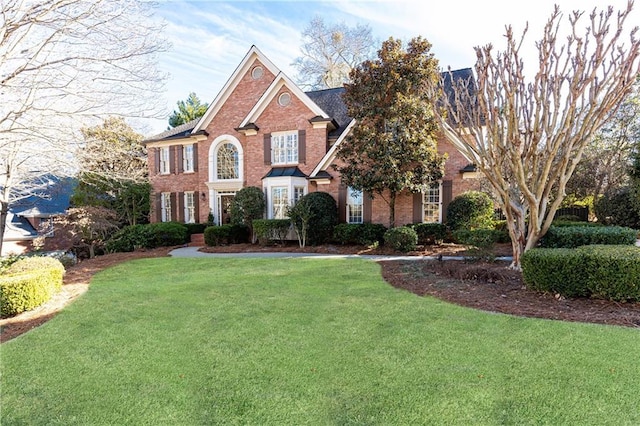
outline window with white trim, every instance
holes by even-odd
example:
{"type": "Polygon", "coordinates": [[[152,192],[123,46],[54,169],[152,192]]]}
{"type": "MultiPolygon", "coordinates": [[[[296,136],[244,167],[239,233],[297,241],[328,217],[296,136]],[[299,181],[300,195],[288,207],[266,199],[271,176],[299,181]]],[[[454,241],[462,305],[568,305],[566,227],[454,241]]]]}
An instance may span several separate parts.
{"type": "Polygon", "coordinates": [[[183,172],[194,172],[194,148],[192,144],[189,145],[183,145],[182,150],[183,148],[183,156],[182,154],[183,162],[183,172]]]}
{"type": "Polygon", "coordinates": [[[441,214],[442,198],[441,183],[436,182],[431,185],[427,191],[423,193],[423,205],[424,213],[423,222],[428,223],[441,223],[441,214]]]}
{"type": "Polygon", "coordinates": [[[195,201],[194,192],[184,192],[184,219],[185,223],[195,223],[195,201]]]}
{"type": "Polygon", "coordinates": [[[272,213],[271,217],[274,219],[283,219],[287,217],[287,209],[289,205],[288,191],[288,187],[283,187],[278,186],[278,187],[271,187],[272,209],[272,213]]]}
{"type": "Polygon", "coordinates": [[[216,177],[220,180],[239,179],[239,159],[238,150],[234,144],[230,143],[225,143],[220,145],[216,153],[216,177]]]}
{"type": "Polygon", "coordinates": [[[349,187],[348,186],[347,191],[346,210],[347,208],[346,217],[348,223],[363,223],[363,192],[349,187]]]}
{"type": "Polygon", "coordinates": [[[162,147],[159,151],[159,170],[160,174],[169,174],[170,172],[170,154],[169,147],[162,147]]]}
{"type": "Polygon", "coordinates": [[[172,214],[171,197],[171,193],[161,193],[161,222],[167,222],[171,221],[172,214]]]}
{"type": "Polygon", "coordinates": [[[273,133],[271,138],[272,154],[272,164],[298,164],[298,132],[296,131],[291,132],[273,133]]]}
{"type": "Polygon", "coordinates": [[[293,205],[297,204],[297,203],[305,194],[305,187],[303,186],[294,186],[292,204],[293,205]]]}

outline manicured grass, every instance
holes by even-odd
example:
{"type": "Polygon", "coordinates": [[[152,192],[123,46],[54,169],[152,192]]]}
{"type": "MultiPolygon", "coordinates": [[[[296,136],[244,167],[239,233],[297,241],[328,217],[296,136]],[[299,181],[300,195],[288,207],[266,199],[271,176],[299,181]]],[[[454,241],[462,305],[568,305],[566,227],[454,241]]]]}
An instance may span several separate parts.
{"type": "Polygon", "coordinates": [[[89,292],[45,325],[2,345],[2,425],[39,424],[187,425],[192,424],[322,425],[345,424],[548,424],[605,425],[640,424],[640,332],[634,329],[518,318],[457,307],[431,298],[423,298],[390,287],[380,277],[378,264],[362,260],[278,259],[160,259],[138,260],[104,271],[95,277],[89,292]]]}

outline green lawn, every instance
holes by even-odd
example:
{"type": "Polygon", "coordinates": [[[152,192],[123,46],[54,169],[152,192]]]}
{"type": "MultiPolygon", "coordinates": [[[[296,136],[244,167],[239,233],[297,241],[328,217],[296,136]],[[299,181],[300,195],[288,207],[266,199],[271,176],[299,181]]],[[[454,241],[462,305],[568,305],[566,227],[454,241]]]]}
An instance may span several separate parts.
{"type": "Polygon", "coordinates": [[[381,279],[377,263],[352,259],[183,259],[161,258],[129,262],[96,275],[88,293],[43,326],[2,345],[1,424],[182,425],[194,424],[313,425],[372,424],[515,424],[640,425],[640,332],[633,329],[519,318],[466,309],[392,288],[381,279]]]}

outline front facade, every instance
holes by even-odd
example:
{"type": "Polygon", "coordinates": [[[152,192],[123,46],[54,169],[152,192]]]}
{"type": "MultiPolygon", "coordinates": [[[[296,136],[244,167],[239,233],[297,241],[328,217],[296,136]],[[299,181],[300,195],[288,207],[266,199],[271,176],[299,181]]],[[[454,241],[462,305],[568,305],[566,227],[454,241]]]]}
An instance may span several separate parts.
{"type": "MultiPolygon", "coordinates": [[[[249,51],[202,118],[163,133],[146,141],[149,159],[149,173],[153,189],[151,222],[176,221],[188,223],[204,223],[212,215],[216,225],[230,222],[229,207],[236,192],[244,187],[255,186],[263,189],[267,201],[266,218],[284,218],[287,207],[306,194],[317,191],[327,192],[335,198],[338,205],[340,221],[354,223],[370,222],[388,225],[388,207],[381,197],[374,198],[342,185],[339,174],[333,169],[336,149],[357,123],[348,117],[341,97],[344,88],[330,89],[305,93],[254,46],[249,51]]],[[[444,179],[425,194],[401,194],[396,201],[396,224],[443,221],[448,203],[455,196],[478,185],[468,161],[442,138],[439,142],[439,151],[448,153],[444,179]]]]}

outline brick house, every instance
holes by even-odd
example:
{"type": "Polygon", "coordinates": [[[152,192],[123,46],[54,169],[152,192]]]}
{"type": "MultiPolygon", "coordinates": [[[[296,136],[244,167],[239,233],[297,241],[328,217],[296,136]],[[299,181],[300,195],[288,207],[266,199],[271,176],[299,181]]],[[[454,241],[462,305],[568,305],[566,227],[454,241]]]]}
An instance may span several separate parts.
{"type": "MultiPolygon", "coordinates": [[[[388,224],[388,206],[381,197],[371,198],[341,184],[339,175],[333,168],[336,150],[356,123],[349,117],[341,97],[343,88],[304,92],[272,63],[260,50],[253,46],[249,51],[201,118],[162,133],[147,140],[150,179],[153,186],[151,221],[205,222],[211,212],[217,224],[229,223],[228,207],[235,193],[243,187],[252,186],[263,188],[267,201],[266,218],[281,218],[285,216],[286,206],[308,193],[318,191],[328,192],[337,200],[340,222],[368,222],[388,224]]],[[[400,193],[396,201],[396,224],[444,221],[448,204],[454,196],[478,186],[474,167],[442,137],[439,141],[439,152],[448,152],[444,178],[425,194],[400,193]]],[[[471,75],[471,69],[454,71],[454,78],[465,78],[471,75]]]]}

